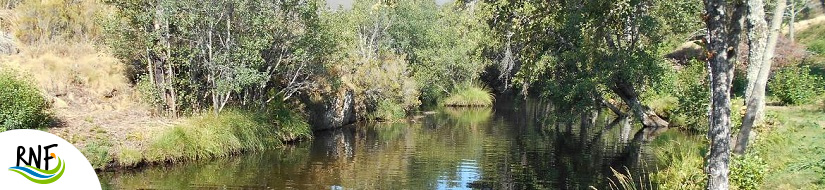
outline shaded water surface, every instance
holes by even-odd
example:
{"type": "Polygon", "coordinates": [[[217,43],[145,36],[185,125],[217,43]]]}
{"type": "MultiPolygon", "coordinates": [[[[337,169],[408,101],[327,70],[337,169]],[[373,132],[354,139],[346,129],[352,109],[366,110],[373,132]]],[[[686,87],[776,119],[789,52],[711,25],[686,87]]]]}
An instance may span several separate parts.
{"type": "Polygon", "coordinates": [[[212,188],[297,189],[550,189],[587,189],[591,186],[605,190],[612,175],[611,167],[623,172],[626,165],[635,176],[646,171],[638,167],[648,158],[638,146],[627,146],[631,137],[629,125],[609,125],[611,118],[606,116],[563,122],[545,112],[546,106],[536,106],[516,105],[492,108],[442,108],[413,122],[399,123],[365,123],[328,131],[316,132],[316,139],[300,143],[281,149],[208,160],[201,160],[166,166],[153,166],[131,171],[102,173],[100,177],[105,188],[150,189],[212,188]]]}

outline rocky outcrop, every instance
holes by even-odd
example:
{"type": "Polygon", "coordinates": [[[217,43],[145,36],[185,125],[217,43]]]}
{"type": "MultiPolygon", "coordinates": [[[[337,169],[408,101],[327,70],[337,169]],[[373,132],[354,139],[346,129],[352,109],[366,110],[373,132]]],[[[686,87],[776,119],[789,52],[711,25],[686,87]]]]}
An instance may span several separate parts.
{"type": "Polygon", "coordinates": [[[18,49],[14,39],[10,34],[4,32],[0,32],[0,55],[8,55],[15,54],[19,52],[19,49],[18,49]]]}
{"type": "Polygon", "coordinates": [[[335,128],[354,123],[356,121],[356,117],[354,109],[354,94],[352,90],[348,89],[343,89],[335,93],[326,95],[319,100],[313,101],[309,101],[307,108],[309,113],[309,122],[313,130],[315,131],[335,128]]]}

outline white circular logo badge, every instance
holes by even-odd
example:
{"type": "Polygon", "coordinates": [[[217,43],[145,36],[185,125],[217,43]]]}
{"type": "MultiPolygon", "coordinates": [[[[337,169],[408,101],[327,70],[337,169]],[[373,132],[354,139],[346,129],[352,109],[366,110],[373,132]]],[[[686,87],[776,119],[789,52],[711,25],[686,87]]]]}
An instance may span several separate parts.
{"type": "Polygon", "coordinates": [[[100,183],[94,170],[89,162],[79,150],[67,141],[57,136],[43,131],[23,129],[24,130],[13,130],[0,133],[0,170],[0,189],[47,189],[51,190],[58,189],[101,189],[100,183]]]}

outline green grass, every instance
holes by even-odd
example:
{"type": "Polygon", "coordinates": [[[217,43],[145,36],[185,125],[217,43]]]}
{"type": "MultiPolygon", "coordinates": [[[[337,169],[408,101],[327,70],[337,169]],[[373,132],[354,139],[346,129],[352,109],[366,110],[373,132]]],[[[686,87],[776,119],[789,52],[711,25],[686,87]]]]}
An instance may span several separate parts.
{"type": "Polygon", "coordinates": [[[706,178],[703,172],[703,156],[707,148],[707,143],[701,135],[689,135],[676,130],[669,130],[655,139],[650,146],[653,150],[651,151],[656,159],[656,164],[657,172],[651,175],[651,180],[655,182],[661,189],[703,189],[706,183],[706,178]]]}
{"type": "MultiPolygon", "coordinates": [[[[733,156],[731,162],[731,189],[825,189],[825,127],[825,112],[817,105],[807,105],[791,107],[768,107],[767,115],[764,123],[756,127],[757,138],[751,142],[748,152],[745,156],[733,156]]],[[[675,130],[671,130],[658,137],[650,144],[651,150],[657,161],[657,171],[651,175],[651,179],[662,189],[703,189],[706,182],[705,176],[703,172],[704,156],[707,150],[707,141],[702,134],[690,135],[675,130]]]]}
{"type": "Polygon", "coordinates": [[[143,151],[133,148],[122,147],[116,161],[123,166],[131,166],[143,162],[151,163],[162,162],[175,162],[225,156],[248,151],[258,151],[280,147],[286,142],[301,139],[311,138],[311,131],[307,123],[295,113],[281,114],[267,114],[252,112],[232,110],[226,110],[217,115],[211,113],[195,116],[182,123],[168,128],[159,132],[149,143],[143,151]]]}
{"type": "Polygon", "coordinates": [[[825,189],[825,128],[825,113],[815,106],[811,105],[792,107],[770,107],[767,113],[775,117],[776,127],[759,129],[764,135],[755,141],[750,151],[756,151],[761,157],[766,159],[768,172],[760,189],[825,189]]]}
{"type": "Polygon", "coordinates": [[[111,144],[108,140],[102,139],[95,139],[85,145],[85,146],[81,151],[83,155],[87,158],[91,165],[95,168],[102,168],[106,166],[110,162],[112,158],[109,154],[111,148],[111,144]]]}
{"type": "Polygon", "coordinates": [[[823,56],[825,56],[825,24],[820,23],[820,24],[813,25],[806,29],[798,32],[798,41],[806,46],[808,50],[823,56]]]}
{"type": "Polygon", "coordinates": [[[491,106],[494,101],[494,97],[490,90],[487,88],[477,84],[467,84],[465,85],[461,85],[455,88],[455,90],[447,97],[443,101],[443,105],[448,106],[452,106],[456,107],[461,106],[491,106]]]}

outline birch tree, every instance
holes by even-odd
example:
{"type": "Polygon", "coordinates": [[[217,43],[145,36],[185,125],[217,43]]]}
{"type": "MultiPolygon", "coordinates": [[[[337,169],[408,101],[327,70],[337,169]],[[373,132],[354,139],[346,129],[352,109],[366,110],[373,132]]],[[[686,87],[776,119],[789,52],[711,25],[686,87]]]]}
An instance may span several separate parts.
{"type": "Polygon", "coordinates": [[[728,3],[724,0],[704,0],[706,14],[704,17],[707,28],[705,39],[708,58],[710,85],[711,89],[708,138],[710,142],[710,148],[708,153],[705,171],[708,176],[707,189],[716,190],[729,189],[730,131],[731,122],[730,118],[731,112],[730,105],[731,85],[733,77],[733,70],[738,49],[738,45],[740,37],[742,18],[745,9],[741,1],[735,1],[733,7],[729,7],[728,3]]]}
{"type": "Polygon", "coordinates": [[[749,135],[754,125],[761,121],[764,116],[765,100],[765,91],[771,68],[776,44],[779,36],[782,19],[786,5],[786,0],[778,0],[771,21],[769,32],[765,23],[764,2],[761,0],[748,0],[748,27],[749,61],[747,71],[748,84],[746,90],[745,102],[747,111],[742,121],[742,125],[739,132],[734,152],[741,155],[745,152],[749,139],[749,135]]]}

